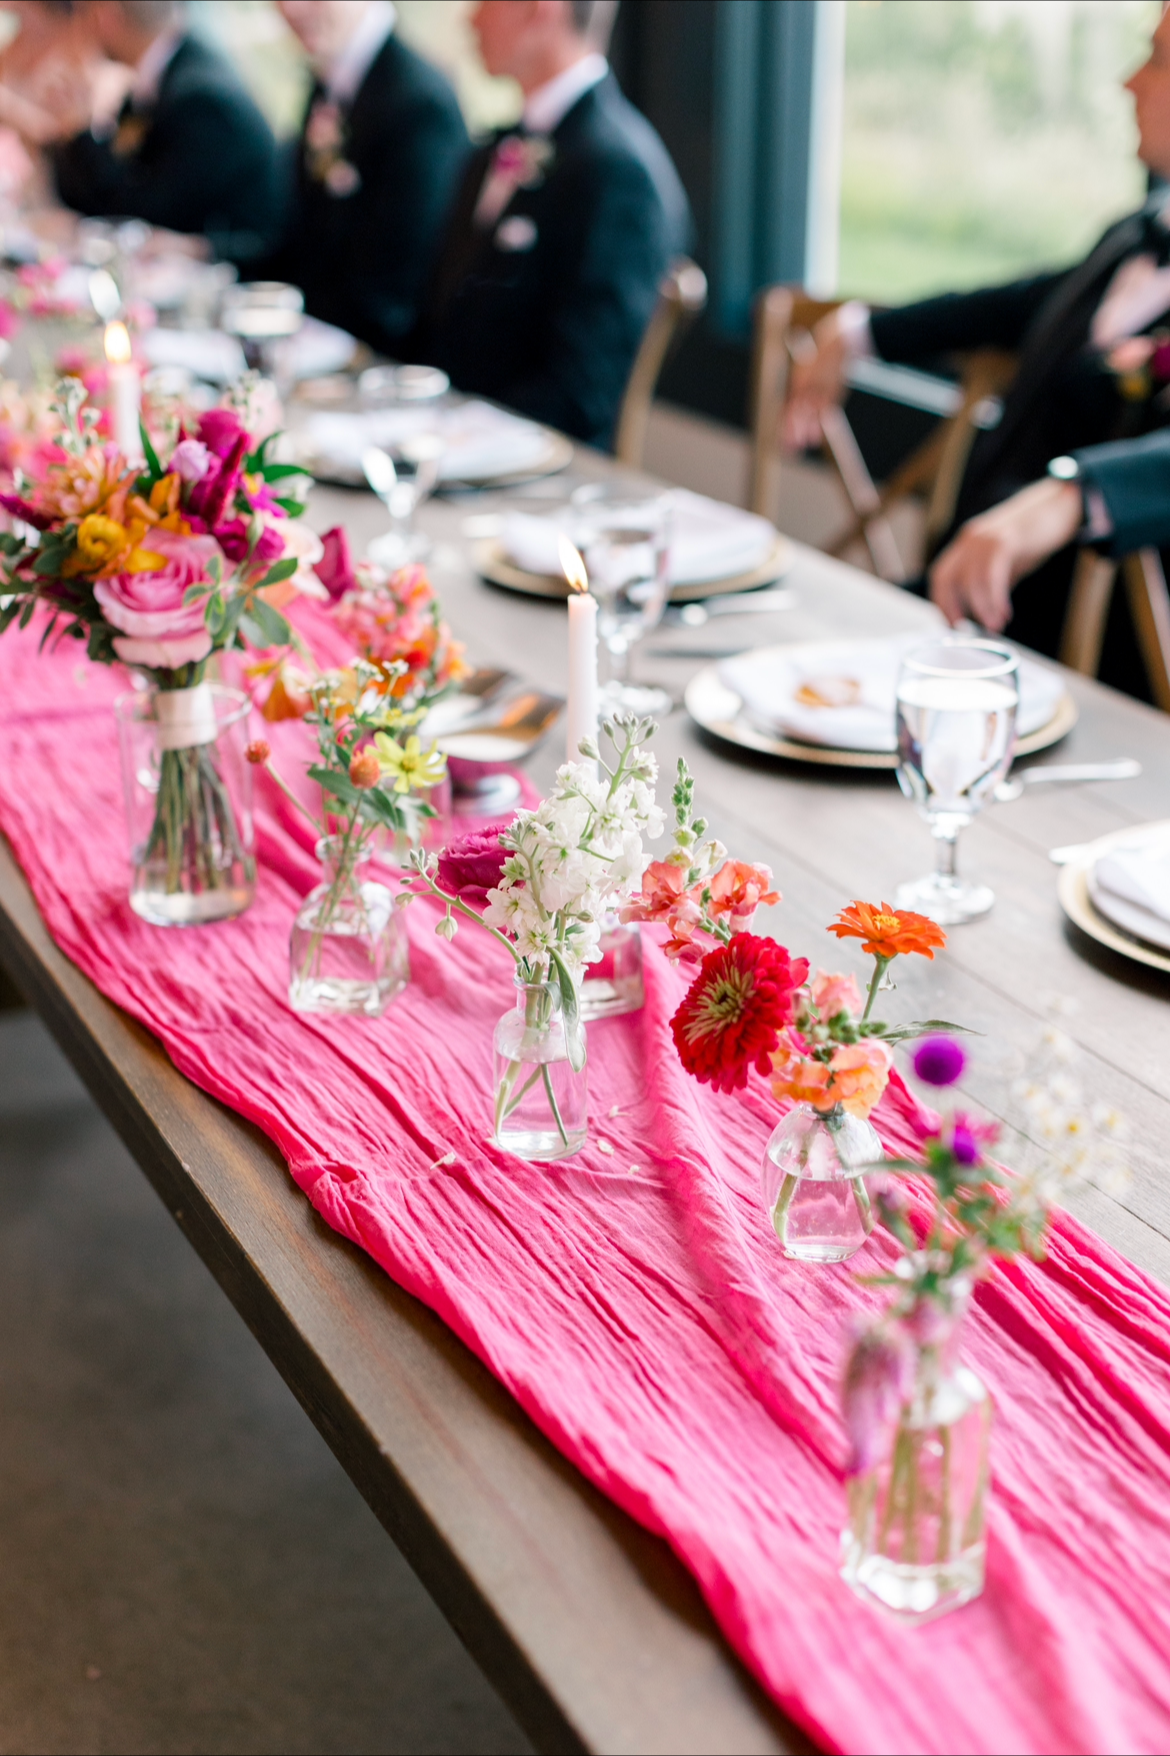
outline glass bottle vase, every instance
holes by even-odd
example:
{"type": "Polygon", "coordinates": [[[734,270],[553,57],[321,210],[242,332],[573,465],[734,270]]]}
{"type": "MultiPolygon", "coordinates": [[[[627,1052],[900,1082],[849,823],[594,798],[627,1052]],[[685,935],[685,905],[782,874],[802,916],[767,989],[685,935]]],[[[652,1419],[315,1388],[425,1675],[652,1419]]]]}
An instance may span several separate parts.
{"type": "Polygon", "coordinates": [[[524,1160],[541,1161],[561,1159],[579,1151],[587,1136],[587,1074],[583,1031],[578,1023],[573,1028],[575,1042],[571,1042],[564,1015],[559,985],[546,981],[527,981],[518,970],[516,1008],[501,1018],[494,1032],[494,1137],[497,1144],[524,1160]]]}
{"type": "Polygon", "coordinates": [[[150,923],[165,926],[197,925],[238,915],[252,903],[255,879],[251,795],[251,769],[244,757],[246,719],[251,705],[242,691],[205,681],[178,690],[153,687],[123,695],[115,702],[132,861],[131,908],[150,923]]]}
{"type": "Polygon", "coordinates": [[[409,953],[404,917],[398,901],[386,887],[363,876],[370,850],[343,835],[323,838],[315,850],[326,870],[326,879],[303,900],[291,930],[289,1002],[294,1011],[379,1016],[409,981],[409,953]]]}
{"type": "Polygon", "coordinates": [[[609,911],[603,920],[599,948],[602,954],[600,962],[586,966],[580,993],[581,1018],[585,1021],[620,1016],[639,1010],[644,1003],[643,964],[640,926],[636,923],[622,923],[615,912],[609,911]]]}
{"type": "Polygon", "coordinates": [[[926,1343],[916,1342],[913,1389],[875,1467],[849,1481],[849,1521],[842,1537],[842,1576],[858,1595],[875,1601],[908,1622],[927,1621],[978,1597],[984,1587],[986,1502],[989,1484],[989,1439],[992,1416],[991,1397],[976,1374],[957,1360],[957,1341],[969,1286],[965,1287],[948,1317],[934,1302],[922,1302],[905,1322],[908,1329],[925,1313],[935,1332],[926,1343]]]}
{"type": "Polygon", "coordinates": [[[823,1264],[846,1260],[860,1248],[874,1228],[874,1215],[863,1172],[876,1169],[884,1153],[879,1138],[869,1122],[851,1115],[839,1105],[824,1113],[800,1102],[779,1122],[767,1144],[762,1176],[765,1206],[786,1257],[823,1264]]]}

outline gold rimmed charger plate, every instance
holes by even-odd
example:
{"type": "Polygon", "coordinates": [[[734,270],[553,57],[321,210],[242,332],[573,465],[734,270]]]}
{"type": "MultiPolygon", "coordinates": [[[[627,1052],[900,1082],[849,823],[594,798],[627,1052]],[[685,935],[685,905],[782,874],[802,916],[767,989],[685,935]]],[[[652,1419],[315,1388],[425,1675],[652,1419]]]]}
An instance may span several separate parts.
{"type": "MultiPolygon", "coordinates": [[[[523,594],[547,598],[568,598],[570,588],[563,577],[538,574],[521,569],[511,562],[498,538],[486,538],[473,543],[471,553],[477,572],[488,582],[523,594]]],[[[776,540],[767,558],[753,570],[713,580],[690,582],[674,586],[669,593],[669,602],[683,603],[756,588],[776,582],[791,568],[796,552],[788,539],[777,532],[776,540]]]]}
{"type": "MultiPolygon", "coordinates": [[[[701,728],[740,747],[794,761],[841,768],[894,771],[898,762],[897,753],[865,751],[813,744],[768,733],[753,725],[742,712],[742,699],[721,680],[717,666],[710,665],[697,672],[687,686],[684,698],[688,712],[701,728]]],[[[1060,699],[1054,714],[1047,724],[1017,742],[1016,755],[1029,755],[1050,747],[1068,734],[1078,719],[1078,710],[1072,696],[1066,693],[1060,699]]]]}
{"type": "Polygon", "coordinates": [[[1061,868],[1058,881],[1058,896],[1065,914],[1087,937],[1132,960],[1170,975],[1170,954],[1129,933],[1102,915],[1093,904],[1088,887],[1089,874],[1097,860],[1113,846],[1132,840],[1138,828],[1152,832],[1170,830],[1170,821],[1160,821],[1113,832],[1085,846],[1077,857],[1061,868]]]}

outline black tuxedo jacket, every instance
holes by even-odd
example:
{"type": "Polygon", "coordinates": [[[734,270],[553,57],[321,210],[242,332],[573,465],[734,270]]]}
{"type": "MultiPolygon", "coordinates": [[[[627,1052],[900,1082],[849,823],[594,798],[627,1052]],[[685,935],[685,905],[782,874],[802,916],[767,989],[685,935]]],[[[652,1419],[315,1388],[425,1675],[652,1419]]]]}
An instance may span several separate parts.
{"type": "Polygon", "coordinates": [[[1164,429],[1136,439],[1080,449],[1074,453],[1084,484],[1101,492],[1112,526],[1110,538],[1093,544],[1105,553],[1120,558],[1139,548],[1151,546],[1163,549],[1170,547],[1170,430],[1164,429]]]}
{"type": "Polygon", "coordinates": [[[482,231],[473,225],[476,202],[500,136],[475,153],[460,190],[421,328],[413,343],[413,356],[443,367],[460,390],[488,396],[592,444],[609,445],[632,362],[655,304],[658,282],[672,260],[689,243],[690,219],[686,198],[666,149],[650,125],[625,99],[609,74],[568,112],[551,136],[553,153],[537,185],[517,189],[499,219],[482,231]]]}
{"type": "Polygon", "coordinates": [[[127,103],[113,139],[99,141],[88,131],[51,150],[57,188],[62,203],[88,216],[133,217],[182,233],[205,234],[219,254],[248,268],[271,246],[279,220],[275,145],[269,125],[227,61],[196,36],[183,37],[162,77],[156,102],[140,113],[127,103]]]}
{"type": "MultiPolygon", "coordinates": [[[[351,104],[342,113],[343,176],[333,187],[314,174],[303,131],[288,172],[292,186],[283,243],[267,270],[275,278],[291,280],[304,290],[307,311],[352,333],[382,353],[395,354],[417,320],[419,304],[470,146],[455,94],[445,76],[401,42],[395,31],[381,48],[351,104]]],[[[319,87],[310,98],[309,113],[322,94],[319,87]]]]}
{"type": "MultiPolygon", "coordinates": [[[[1134,436],[1170,421],[1170,412],[1155,398],[1139,403],[1125,400],[1116,378],[1089,340],[1092,318],[1118,268],[1127,258],[1150,249],[1166,258],[1167,238],[1155,216],[1166,195],[1163,189],[1141,210],[1110,227],[1087,257],[1072,269],[965,294],[947,295],[871,316],[875,349],[887,360],[920,365],[950,351],[990,346],[1019,351],[1019,368],[997,425],[977,435],[964,475],[952,529],[941,539],[944,545],[960,524],[1043,475],[1052,457],[1134,436]]],[[[1076,551],[1070,546],[1016,586],[1008,636],[1049,655],[1058,650],[1076,551]]],[[[1115,594],[1102,660],[1102,678],[1139,696],[1148,694],[1122,593],[1115,594]]],[[[1168,323],[1165,312],[1146,327],[1152,330],[1168,323]]]]}

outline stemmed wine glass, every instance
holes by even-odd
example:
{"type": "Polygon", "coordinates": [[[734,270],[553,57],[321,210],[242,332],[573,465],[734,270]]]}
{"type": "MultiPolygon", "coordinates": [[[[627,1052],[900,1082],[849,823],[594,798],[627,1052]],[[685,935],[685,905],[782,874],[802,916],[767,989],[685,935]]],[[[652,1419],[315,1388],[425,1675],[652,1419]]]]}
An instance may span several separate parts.
{"type": "Polygon", "coordinates": [[[957,833],[971,822],[1009,770],[1014,752],[1019,694],[1018,660],[1011,647],[988,638],[940,637],[908,653],[902,663],[897,689],[898,781],[929,823],[937,846],[936,872],[897,888],[894,906],[923,913],[943,925],[959,924],[986,913],[994,903],[991,888],[960,879],[956,870],[957,833]]]}
{"type": "Polygon", "coordinates": [[[438,433],[422,432],[402,439],[394,445],[393,452],[378,446],[367,446],[362,455],[362,466],[368,485],[383,502],[392,521],[391,529],[370,544],[367,552],[372,561],[392,569],[425,559],[432,547],[429,537],[413,529],[414,513],[438,484],[444,443],[438,433]]]}
{"type": "Polygon", "coordinates": [[[609,677],[600,694],[604,712],[623,710],[639,714],[661,714],[671,711],[673,699],[664,689],[631,683],[630,658],[632,647],[661,620],[669,588],[670,495],[639,493],[616,484],[611,488],[591,484],[573,494],[572,535],[586,565],[590,591],[599,603],[598,631],[608,656],[609,677]]]}

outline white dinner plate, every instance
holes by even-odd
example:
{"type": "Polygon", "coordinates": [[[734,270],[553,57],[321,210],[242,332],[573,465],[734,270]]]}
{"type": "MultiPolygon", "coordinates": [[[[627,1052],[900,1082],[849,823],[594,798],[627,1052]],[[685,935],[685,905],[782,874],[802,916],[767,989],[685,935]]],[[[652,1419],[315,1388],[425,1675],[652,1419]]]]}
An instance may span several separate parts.
{"type": "Polygon", "coordinates": [[[1059,900],[1066,915],[1086,936],[1129,959],[1170,974],[1170,930],[1168,924],[1144,909],[1136,910],[1092,883],[1092,871],[1102,856],[1122,845],[1133,846],[1144,836],[1161,839],[1170,836],[1170,821],[1162,820],[1150,824],[1117,831],[1083,847],[1078,855],[1061,868],[1058,884],[1059,900]],[[1101,901],[1107,897],[1108,915],[1102,910],[1101,901]],[[1123,925],[1122,915],[1127,914],[1132,926],[1123,925]],[[1152,930],[1158,938],[1147,937],[1152,930]]]}

